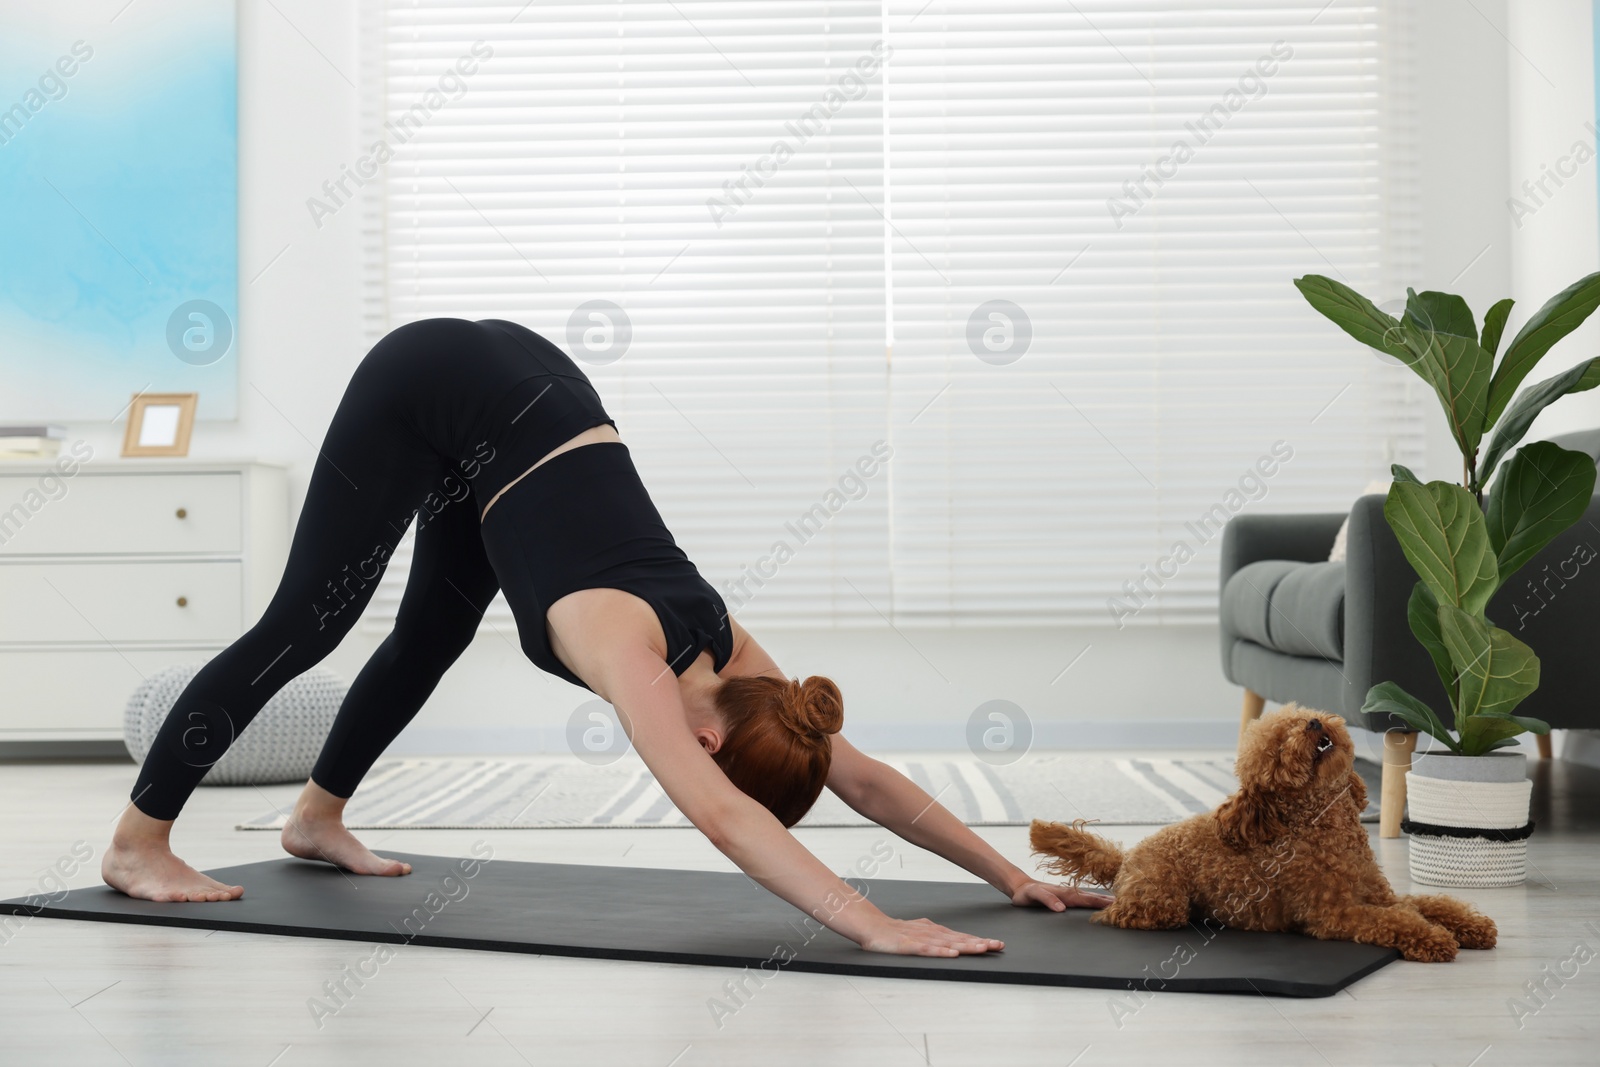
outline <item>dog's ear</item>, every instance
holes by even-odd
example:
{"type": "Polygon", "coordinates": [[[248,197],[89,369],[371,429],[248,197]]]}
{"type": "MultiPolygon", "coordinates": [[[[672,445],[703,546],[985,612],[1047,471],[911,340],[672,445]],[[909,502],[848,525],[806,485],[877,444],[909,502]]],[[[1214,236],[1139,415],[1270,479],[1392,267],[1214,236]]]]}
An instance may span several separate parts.
{"type": "Polygon", "coordinates": [[[1364,779],[1353,769],[1348,775],[1348,781],[1349,795],[1353,800],[1358,812],[1364,811],[1368,801],[1368,794],[1364,779]]]}
{"type": "Polygon", "coordinates": [[[1215,812],[1219,834],[1224,843],[1236,850],[1260,846],[1274,839],[1282,833],[1284,826],[1276,805],[1267,795],[1253,788],[1245,787],[1223,802],[1215,812]]]}

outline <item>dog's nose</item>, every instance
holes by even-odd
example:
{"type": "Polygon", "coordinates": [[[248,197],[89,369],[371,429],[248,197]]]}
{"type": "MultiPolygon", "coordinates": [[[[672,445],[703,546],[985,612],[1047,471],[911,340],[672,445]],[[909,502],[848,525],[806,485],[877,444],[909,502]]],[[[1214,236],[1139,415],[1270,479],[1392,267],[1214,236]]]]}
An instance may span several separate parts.
{"type": "Polygon", "coordinates": [[[1324,728],[1320,720],[1316,719],[1313,719],[1308,722],[1307,727],[1309,730],[1318,731],[1322,731],[1324,728]]]}

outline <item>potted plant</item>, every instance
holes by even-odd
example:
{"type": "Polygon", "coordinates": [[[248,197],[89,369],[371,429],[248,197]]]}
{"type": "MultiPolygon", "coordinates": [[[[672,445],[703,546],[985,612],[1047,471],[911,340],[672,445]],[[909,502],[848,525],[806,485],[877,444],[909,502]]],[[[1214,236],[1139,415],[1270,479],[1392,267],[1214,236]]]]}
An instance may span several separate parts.
{"type": "Polygon", "coordinates": [[[1397,463],[1383,513],[1419,579],[1408,602],[1409,627],[1429,654],[1448,697],[1454,721],[1451,730],[1428,704],[1389,681],[1372,686],[1361,710],[1391,715],[1442,743],[1449,755],[1431,755],[1407,775],[1411,875],[1416,882],[1458,886],[1516,885],[1524,881],[1530,789],[1522,754],[1503,753],[1523,732],[1549,733],[1545,722],[1513,713],[1539,683],[1539,661],[1533,650],[1485,617],[1485,608],[1500,585],[1582,514],[1594,491],[1597,469],[1589,456],[1542,441],[1517,447],[1538,414],[1556,398],[1600,386],[1600,356],[1517,392],[1538,360],[1600,305],[1599,272],[1587,276],[1549,300],[1499,353],[1500,341],[1513,301],[1505,298],[1488,309],[1480,332],[1466,301],[1452,293],[1407,291],[1404,313],[1396,319],[1347,286],[1324,276],[1308,275],[1294,282],[1310,304],[1355,339],[1405,364],[1435,391],[1462,456],[1462,482],[1423,481],[1397,463]]]}

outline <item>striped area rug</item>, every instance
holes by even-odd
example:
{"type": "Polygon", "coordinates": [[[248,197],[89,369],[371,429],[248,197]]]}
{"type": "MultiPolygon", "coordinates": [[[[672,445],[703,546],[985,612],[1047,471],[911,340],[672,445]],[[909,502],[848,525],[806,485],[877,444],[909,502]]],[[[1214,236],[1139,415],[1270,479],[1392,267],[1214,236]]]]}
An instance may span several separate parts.
{"type": "MultiPolygon", "coordinates": [[[[458,829],[608,827],[687,827],[693,825],[677,810],[639,758],[631,753],[611,764],[593,767],[574,757],[458,758],[397,758],[379,762],[368,775],[345,811],[346,824],[353,829],[427,828],[458,829]]],[[[1214,807],[1236,788],[1231,758],[1155,758],[1036,753],[1006,766],[993,766],[968,754],[919,753],[880,759],[904,773],[969,826],[1024,826],[1033,818],[1067,821],[1084,817],[1106,825],[1166,824],[1214,807]]],[[[873,825],[825,789],[799,827],[841,827],[873,825]]],[[[266,813],[237,826],[241,830],[281,830],[287,810],[266,813]]],[[[1372,798],[1377,798],[1377,766],[1367,761],[1357,761],[1372,798]]],[[[1376,821],[1376,804],[1370,802],[1363,820],[1376,821]]]]}

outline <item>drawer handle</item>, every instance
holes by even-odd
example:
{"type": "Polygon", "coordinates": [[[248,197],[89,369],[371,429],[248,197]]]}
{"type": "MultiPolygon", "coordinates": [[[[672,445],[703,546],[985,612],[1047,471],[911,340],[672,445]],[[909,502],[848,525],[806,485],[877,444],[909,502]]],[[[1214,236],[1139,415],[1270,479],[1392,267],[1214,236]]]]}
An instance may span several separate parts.
{"type": "Polygon", "coordinates": [[[176,510],[176,518],[183,519],[187,517],[187,512],[186,508],[180,507],[176,510]]]}
{"type": "Polygon", "coordinates": [[[177,606],[182,607],[186,607],[188,602],[186,596],[181,596],[180,594],[176,601],[177,606]]]}

